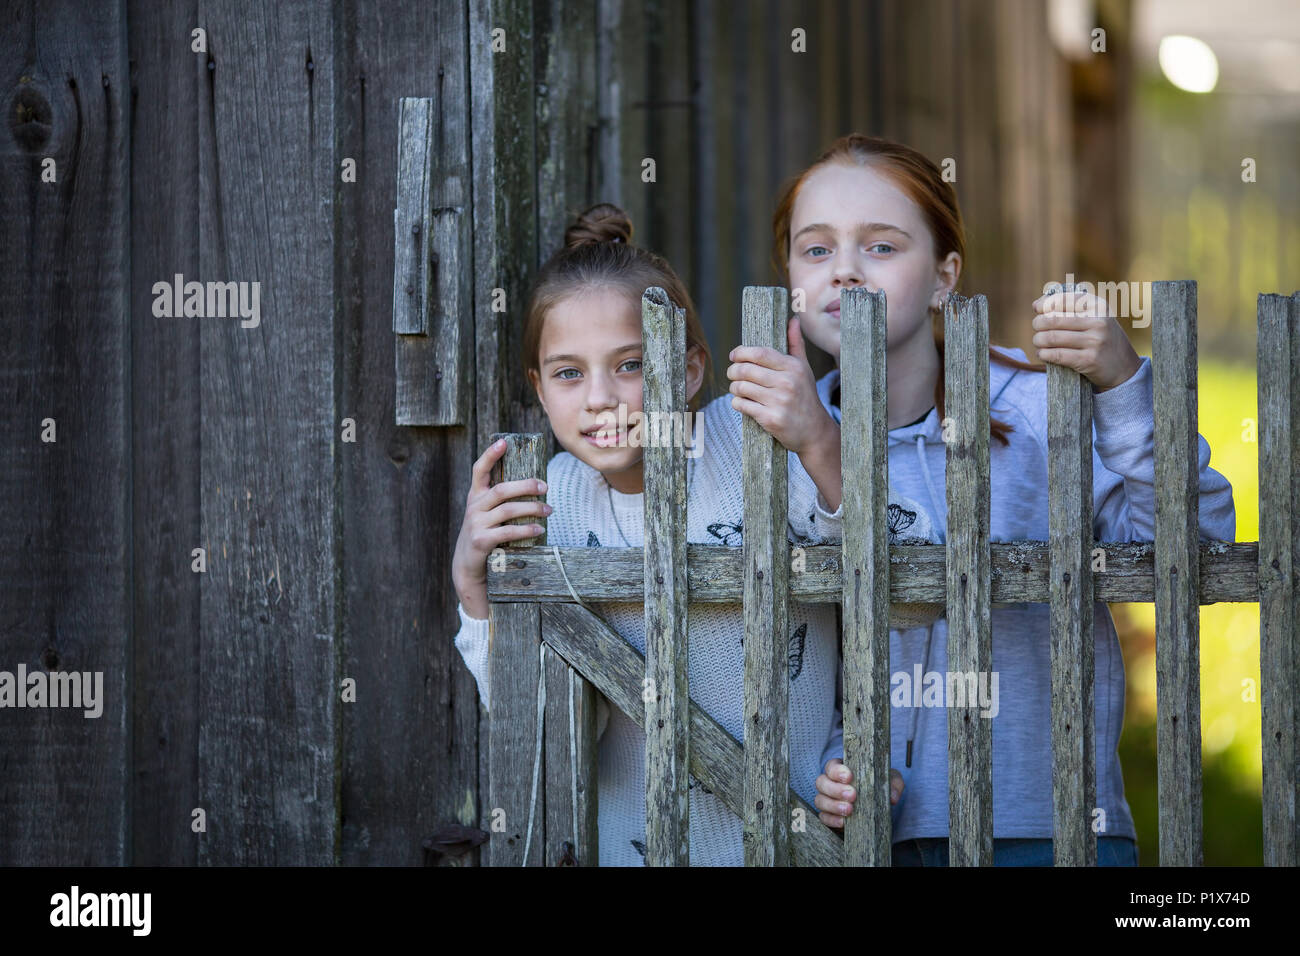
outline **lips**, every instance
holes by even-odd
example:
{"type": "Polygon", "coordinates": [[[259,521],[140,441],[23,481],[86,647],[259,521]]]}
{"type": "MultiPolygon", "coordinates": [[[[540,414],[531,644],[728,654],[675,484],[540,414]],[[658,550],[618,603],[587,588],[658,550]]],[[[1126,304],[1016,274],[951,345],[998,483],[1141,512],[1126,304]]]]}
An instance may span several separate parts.
{"type": "Polygon", "coordinates": [[[611,431],[598,427],[582,433],[584,437],[592,444],[598,447],[610,447],[618,444],[623,432],[619,430],[615,430],[611,431]]]}

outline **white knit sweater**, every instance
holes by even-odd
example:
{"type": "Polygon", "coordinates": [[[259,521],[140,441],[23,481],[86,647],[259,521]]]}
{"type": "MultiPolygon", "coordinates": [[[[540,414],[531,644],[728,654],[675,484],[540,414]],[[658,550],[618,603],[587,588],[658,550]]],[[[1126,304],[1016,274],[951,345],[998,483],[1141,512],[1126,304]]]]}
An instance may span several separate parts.
{"type": "MultiPolygon", "coordinates": [[[[827,751],[839,741],[835,733],[838,654],[835,605],[791,603],[789,609],[791,635],[788,739],[791,787],[811,805],[827,751]]],[[[565,451],[548,463],[546,501],[555,509],[547,520],[547,543],[562,547],[643,546],[643,494],[627,495],[611,489],[598,472],[565,451]]],[[[725,393],[702,409],[704,453],[688,463],[687,541],[740,548],[743,505],[741,454],[742,417],[725,393]]],[[[645,736],[639,725],[612,706],[598,745],[598,832],[600,865],[645,865],[645,736]]],[[[737,740],[743,742],[744,649],[742,605],[690,604],[688,610],[690,696],[737,740]]],[[[691,776],[689,800],[691,865],[743,865],[743,822],[691,776]]],[[[789,537],[793,542],[816,543],[841,539],[842,507],[832,514],[794,452],[789,454],[789,537]]],[[[461,628],[454,642],[475,678],[485,707],[490,708],[488,655],[490,622],[470,617],[459,607],[461,628]]],[[[641,603],[592,603],[593,609],[640,653],[645,654],[644,607],[641,603]]],[[[582,596],[582,581],[573,580],[574,589],[582,596]]]]}

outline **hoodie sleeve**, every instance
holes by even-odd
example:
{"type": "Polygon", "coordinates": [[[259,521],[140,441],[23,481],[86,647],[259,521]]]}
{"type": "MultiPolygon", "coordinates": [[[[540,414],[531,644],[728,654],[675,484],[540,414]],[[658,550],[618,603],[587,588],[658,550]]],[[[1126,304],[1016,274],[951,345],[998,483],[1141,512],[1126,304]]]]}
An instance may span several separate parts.
{"type": "Polygon", "coordinates": [[[788,452],[788,463],[789,529],[794,539],[817,543],[840,542],[843,535],[843,502],[832,512],[828,509],[828,505],[812,478],[804,468],[798,455],[793,452],[788,452]]]}
{"type": "MultiPolygon", "coordinates": [[[[1154,541],[1155,502],[1153,377],[1149,357],[1143,357],[1140,367],[1128,381],[1093,396],[1094,415],[1093,458],[1094,535],[1098,541],[1154,541]]],[[[1211,451],[1206,439],[1198,434],[1199,505],[1199,527],[1201,540],[1235,540],[1235,511],[1231,486],[1225,477],[1209,467],[1211,451]]]]}
{"type": "Polygon", "coordinates": [[[485,708],[490,710],[489,661],[490,637],[490,620],[473,618],[468,615],[462,606],[458,604],[458,612],[461,623],[461,627],[455,638],[455,645],[476,681],[481,699],[485,708]]]}

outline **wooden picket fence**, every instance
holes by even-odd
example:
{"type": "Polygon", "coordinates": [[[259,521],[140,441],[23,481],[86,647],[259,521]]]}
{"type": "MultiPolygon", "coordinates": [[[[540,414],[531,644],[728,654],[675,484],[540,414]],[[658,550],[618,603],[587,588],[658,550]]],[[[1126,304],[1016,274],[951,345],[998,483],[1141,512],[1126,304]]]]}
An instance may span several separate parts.
{"type": "MultiPolygon", "coordinates": [[[[1154,543],[1093,542],[1090,384],[1075,371],[1048,367],[1049,541],[989,542],[989,355],[986,299],[953,296],[945,309],[945,386],[953,439],[947,442],[948,535],[945,545],[889,546],[887,522],[886,312],[883,293],[847,289],[842,295],[843,543],[807,548],[794,569],[787,539],[786,451],[749,418],[744,421],[744,548],[688,544],[685,535],[685,450],[679,441],[645,446],[645,548],[547,548],[543,538],[520,542],[488,576],[492,612],[489,865],[596,865],[596,690],[646,730],[646,864],[688,864],[688,775],[693,774],[743,820],[745,865],[890,865],[889,602],[946,603],[950,670],[979,673],[992,671],[991,603],[1042,602],[1051,604],[1054,843],[1056,865],[1096,865],[1092,602],[1153,602],[1156,606],[1160,865],[1202,864],[1199,604],[1228,601],[1260,604],[1264,855],[1266,865],[1297,864],[1297,671],[1300,667],[1300,581],[1300,296],[1260,295],[1258,310],[1260,542],[1200,542],[1198,528],[1196,283],[1155,282],[1152,315],[1157,507],[1154,543]],[[789,599],[842,605],[844,758],[856,774],[860,798],[840,838],[789,786],[786,721],[788,605],[789,599]],[[687,602],[744,603],[745,725],[744,747],[688,697],[687,602]],[[569,583],[585,601],[645,601],[646,657],[575,600],[569,583]],[[1105,571],[1092,571],[1093,548],[1105,549],[1105,571]]],[[[976,708],[949,707],[950,860],[953,865],[991,865],[993,837],[991,721],[975,718],[976,708]]],[[[654,287],[643,296],[645,413],[685,409],[684,314],[654,287]]],[[[746,287],[742,331],[745,344],[786,349],[787,293],[782,288],[746,287]]],[[[542,436],[515,434],[495,481],[545,476],[542,436]]]]}

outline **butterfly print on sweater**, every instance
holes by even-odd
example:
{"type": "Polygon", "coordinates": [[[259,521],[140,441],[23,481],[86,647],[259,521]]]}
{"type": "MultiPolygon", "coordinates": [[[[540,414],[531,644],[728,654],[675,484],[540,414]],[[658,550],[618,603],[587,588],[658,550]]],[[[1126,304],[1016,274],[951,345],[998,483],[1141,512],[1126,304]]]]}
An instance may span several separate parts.
{"type": "Polygon", "coordinates": [[[646,845],[642,842],[634,839],[630,841],[635,850],[644,858],[646,853],[646,845]]]}
{"type": "Polygon", "coordinates": [[[802,669],[807,630],[807,623],[799,624],[799,626],[791,636],[789,644],[788,660],[789,672],[789,679],[792,683],[800,674],[802,669]]]}
{"type": "MultiPolygon", "coordinates": [[[[802,670],[808,624],[806,622],[799,625],[791,635],[789,643],[788,658],[789,680],[794,681],[800,674],[802,670]]],[[[742,635],[740,642],[743,647],[744,640],[742,635]]]]}
{"type": "Polygon", "coordinates": [[[725,522],[716,522],[708,525],[707,530],[710,534],[722,541],[725,546],[732,547],[740,547],[743,543],[742,525],[725,522]]]}
{"type": "Polygon", "coordinates": [[[917,513],[907,510],[894,503],[890,503],[887,508],[889,535],[894,536],[899,535],[917,521],[917,513]]]}
{"type": "Polygon", "coordinates": [[[602,547],[597,537],[593,531],[589,531],[587,539],[586,547],[590,548],[595,547],[602,547]]]}

